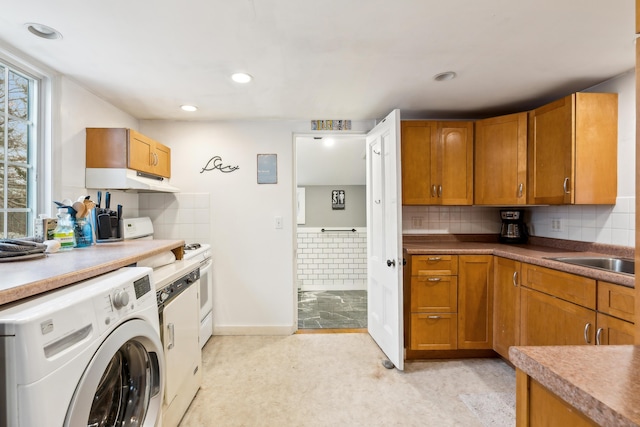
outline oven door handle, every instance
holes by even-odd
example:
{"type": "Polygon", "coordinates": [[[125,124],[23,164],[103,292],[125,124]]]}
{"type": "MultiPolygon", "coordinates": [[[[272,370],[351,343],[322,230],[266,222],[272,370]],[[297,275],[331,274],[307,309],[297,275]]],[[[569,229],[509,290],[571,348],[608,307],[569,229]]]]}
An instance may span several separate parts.
{"type": "Polygon", "coordinates": [[[200,265],[200,269],[201,273],[210,270],[213,262],[211,257],[207,259],[202,261],[200,265]]]}
{"type": "Polygon", "coordinates": [[[170,350],[174,347],[175,343],[175,335],[174,324],[170,322],[167,326],[169,334],[169,342],[166,349],[170,350]]]}

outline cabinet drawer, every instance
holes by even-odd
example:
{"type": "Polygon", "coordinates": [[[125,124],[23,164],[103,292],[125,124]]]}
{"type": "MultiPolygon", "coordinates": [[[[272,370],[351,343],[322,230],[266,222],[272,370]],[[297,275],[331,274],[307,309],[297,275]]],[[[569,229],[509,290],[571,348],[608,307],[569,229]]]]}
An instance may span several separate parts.
{"type": "Polygon", "coordinates": [[[452,350],[457,348],[457,315],[452,313],[413,313],[411,316],[411,350],[452,350]]]}
{"type": "Polygon", "coordinates": [[[605,345],[634,345],[635,329],[634,324],[629,322],[618,319],[601,313],[597,313],[597,326],[596,339],[598,344],[605,345]]]}
{"type": "Polygon", "coordinates": [[[596,306],[596,280],[588,278],[529,264],[523,264],[522,269],[522,286],[537,290],[557,297],[570,302],[595,310],[596,306]]]}
{"type": "Polygon", "coordinates": [[[412,276],[427,275],[457,275],[458,271],[458,255],[414,255],[412,258],[412,276]]]}
{"type": "Polygon", "coordinates": [[[598,281],[597,304],[597,310],[610,315],[630,322],[634,322],[635,304],[634,289],[605,282],[598,281]]]}
{"type": "Polygon", "coordinates": [[[436,312],[449,313],[457,311],[457,276],[419,276],[411,278],[411,312],[436,312]]]}

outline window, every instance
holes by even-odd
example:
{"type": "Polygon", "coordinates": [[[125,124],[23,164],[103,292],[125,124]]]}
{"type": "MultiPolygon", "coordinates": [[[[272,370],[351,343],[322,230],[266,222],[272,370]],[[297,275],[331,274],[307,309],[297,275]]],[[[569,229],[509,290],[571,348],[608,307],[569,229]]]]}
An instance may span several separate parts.
{"type": "Polygon", "coordinates": [[[36,124],[37,80],[0,61],[0,238],[12,238],[28,236],[31,232],[37,195],[36,182],[36,124]]]}

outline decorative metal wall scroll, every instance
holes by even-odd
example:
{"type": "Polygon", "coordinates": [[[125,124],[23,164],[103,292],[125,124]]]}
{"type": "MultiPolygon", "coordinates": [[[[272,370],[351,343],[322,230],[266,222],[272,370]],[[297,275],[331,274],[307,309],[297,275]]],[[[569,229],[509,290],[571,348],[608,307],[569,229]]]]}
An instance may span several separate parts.
{"type": "Polygon", "coordinates": [[[222,164],[222,158],[219,156],[214,156],[209,160],[205,166],[200,172],[201,173],[208,171],[218,170],[224,173],[230,173],[235,171],[239,169],[239,166],[226,166],[222,164]]]}

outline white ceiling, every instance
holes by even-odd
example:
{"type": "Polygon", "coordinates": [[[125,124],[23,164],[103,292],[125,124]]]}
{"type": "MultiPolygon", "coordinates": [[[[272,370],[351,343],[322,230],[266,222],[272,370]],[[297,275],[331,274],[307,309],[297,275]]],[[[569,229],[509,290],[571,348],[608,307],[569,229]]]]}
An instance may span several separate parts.
{"type": "Polygon", "coordinates": [[[372,119],[384,117],[392,108],[400,108],[404,118],[481,117],[531,108],[574,91],[581,90],[634,68],[634,0],[452,0],[440,1],[418,0],[117,0],[12,1],[0,14],[0,42],[23,52],[62,73],[139,119],[218,120],[261,119],[372,119]],[[36,22],[56,28],[64,35],[62,40],[37,39],[24,28],[26,22],[36,22]],[[245,87],[232,82],[228,76],[235,71],[249,72],[256,79],[245,87]],[[433,75],[448,70],[456,71],[458,79],[435,83],[433,75]],[[189,114],[177,109],[184,102],[199,105],[199,112],[189,114]]]}

